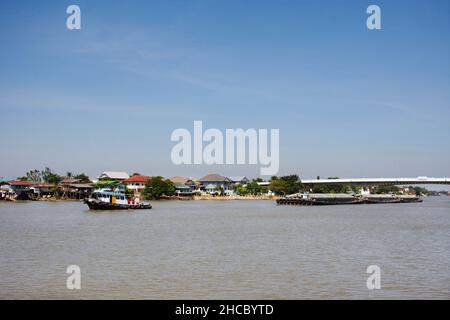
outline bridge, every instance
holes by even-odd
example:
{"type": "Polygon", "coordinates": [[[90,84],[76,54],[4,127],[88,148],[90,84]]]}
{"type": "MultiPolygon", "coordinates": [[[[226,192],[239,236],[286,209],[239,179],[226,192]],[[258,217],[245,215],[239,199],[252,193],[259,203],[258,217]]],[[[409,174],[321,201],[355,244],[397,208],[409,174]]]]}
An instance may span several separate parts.
{"type": "Polygon", "coordinates": [[[347,184],[367,186],[368,185],[407,185],[430,184],[441,184],[450,185],[450,178],[443,178],[421,177],[415,178],[362,178],[328,179],[314,179],[306,180],[302,179],[301,182],[303,184],[310,185],[327,184],[325,185],[342,184],[347,184]]]}

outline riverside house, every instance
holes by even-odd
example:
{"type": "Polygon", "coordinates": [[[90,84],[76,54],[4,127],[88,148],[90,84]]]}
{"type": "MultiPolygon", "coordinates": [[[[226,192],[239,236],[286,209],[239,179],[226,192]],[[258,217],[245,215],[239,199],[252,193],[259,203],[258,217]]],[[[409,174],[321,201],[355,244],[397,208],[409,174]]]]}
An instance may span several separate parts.
{"type": "Polygon", "coordinates": [[[168,179],[174,184],[174,186],[177,194],[181,196],[189,196],[193,194],[193,193],[197,188],[197,183],[191,179],[179,176],[175,176],[168,179]]]}
{"type": "Polygon", "coordinates": [[[6,192],[6,193],[14,195],[15,199],[19,200],[23,199],[24,200],[28,199],[30,194],[33,192],[30,188],[37,183],[33,182],[27,181],[20,181],[14,180],[3,183],[2,189],[6,192]]]}
{"type": "Polygon", "coordinates": [[[132,190],[136,193],[141,193],[145,187],[146,183],[148,182],[150,178],[149,176],[139,175],[135,175],[127,179],[123,180],[123,184],[125,185],[127,189],[132,190]]]}
{"type": "Polygon", "coordinates": [[[58,190],[61,195],[61,199],[82,199],[87,197],[91,194],[94,187],[92,183],[81,183],[79,179],[65,178],[60,182],[58,186],[58,190]]]}
{"type": "Polygon", "coordinates": [[[209,174],[199,179],[200,186],[201,184],[201,189],[209,193],[215,193],[219,187],[223,189],[225,194],[232,192],[232,189],[233,183],[229,178],[222,176],[218,174],[209,174]]]}
{"type": "Polygon", "coordinates": [[[246,177],[244,176],[231,176],[233,177],[229,177],[229,178],[233,184],[238,185],[236,184],[245,185],[251,181],[246,177]]]}
{"type": "Polygon", "coordinates": [[[105,171],[98,177],[98,180],[103,181],[110,181],[108,180],[115,181],[123,181],[129,178],[130,178],[129,174],[125,172],[105,171]]]}

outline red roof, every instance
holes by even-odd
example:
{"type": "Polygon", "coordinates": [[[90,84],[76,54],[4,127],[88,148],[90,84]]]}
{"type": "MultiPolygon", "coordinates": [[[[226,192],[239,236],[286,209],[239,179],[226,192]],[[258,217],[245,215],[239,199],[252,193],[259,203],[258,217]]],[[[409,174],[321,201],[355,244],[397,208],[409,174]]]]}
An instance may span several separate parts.
{"type": "Polygon", "coordinates": [[[149,176],[137,175],[136,175],[124,180],[124,183],[147,183],[147,182],[150,178],[149,176]]]}
{"type": "Polygon", "coordinates": [[[54,185],[50,183],[37,183],[33,185],[35,186],[33,187],[49,188],[53,187],[54,185]]]}
{"type": "Polygon", "coordinates": [[[37,184],[35,183],[37,182],[25,181],[12,181],[8,182],[9,185],[20,186],[29,186],[37,184]]]}

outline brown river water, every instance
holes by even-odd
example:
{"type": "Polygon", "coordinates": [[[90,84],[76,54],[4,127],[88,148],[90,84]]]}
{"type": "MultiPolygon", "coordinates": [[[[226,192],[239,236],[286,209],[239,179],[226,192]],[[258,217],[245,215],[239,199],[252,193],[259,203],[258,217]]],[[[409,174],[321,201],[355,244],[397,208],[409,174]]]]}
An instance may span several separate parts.
{"type": "Polygon", "coordinates": [[[0,202],[0,299],[274,299],[450,299],[450,197],[428,197],[423,203],[309,207],[278,206],[272,201],[173,201],[153,202],[153,210],[106,212],[92,212],[82,202],[39,202],[17,203],[0,202]],[[81,290],[66,289],[66,268],[73,263],[81,268],[81,290]],[[381,290],[368,290],[366,284],[369,275],[365,271],[370,264],[381,268],[381,290]]]}

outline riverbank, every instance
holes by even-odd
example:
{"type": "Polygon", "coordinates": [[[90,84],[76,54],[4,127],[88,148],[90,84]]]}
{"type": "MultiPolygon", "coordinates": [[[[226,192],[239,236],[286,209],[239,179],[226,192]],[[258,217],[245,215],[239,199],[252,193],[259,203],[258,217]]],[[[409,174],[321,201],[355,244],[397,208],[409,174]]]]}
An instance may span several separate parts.
{"type": "MultiPolygon", "coordinates": [[[[174,196],[166,197],[162,197],[158,199],[149,199],[145,201],[198,201],[202,200],[215,201],[245,200],[247,201],[252,200],[269,200],[276,201],[282,197],[276,196],[257,195],[253,196],[237,196],[239,195],[231,196],[222,196],[202,195],[197,196],[187,197],[174,196]]],[[[19,203],[39,201],[48,202],[82,202],[84,199],[60,199],[52,197],[50,198],[42,198],[30,200],[18,200],[2,199],[2,201],[14,203],[19,203]]]]}

